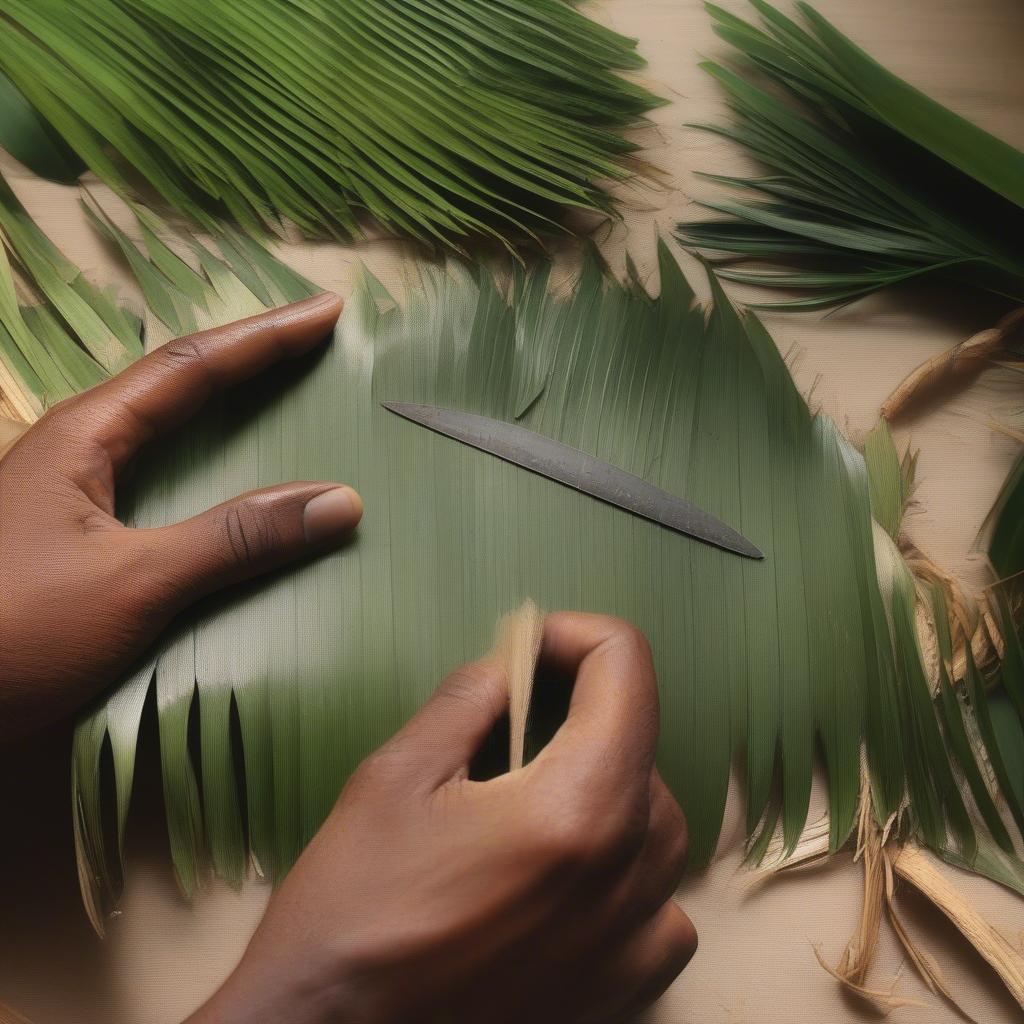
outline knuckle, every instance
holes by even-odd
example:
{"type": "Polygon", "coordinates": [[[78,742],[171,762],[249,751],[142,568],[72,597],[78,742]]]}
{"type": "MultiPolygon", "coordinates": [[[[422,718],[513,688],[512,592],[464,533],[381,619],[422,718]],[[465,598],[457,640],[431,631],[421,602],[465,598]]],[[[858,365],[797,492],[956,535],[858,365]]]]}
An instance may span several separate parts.
{"type": "Polygon", "coordinates": [[[112,516],[106,512],[96,507],[90,507],[80,516],[78,521],[82,532],[85,536],[98,535],[104,535],[121,528],[121,524],[112,516]]]}
{"type": "Polygon", "coordinates": [[[616,620],[616,627],[607,641],[634,669],[636,678],[642,682],[636,687],[635,698],[639,712],[646,718],[648,725],[648,734],[656,740],[660,732],[660,700],[655,671],[653,653],[647,637],[639,627],[624,620],[616,620]]]}
{"type": "Polygon", "coordinates": [[[639,853],[645,842],[649,823],[649,813],[647,808],[634,803],[630,803],[611,810],[605,817],[602,828],[596,830],[596,841],[601,844],[601,850],[606,858],[614,860],[632,859],[639,853]]]}
{"type": "Polygon", "coordinates": [[[206,359],[202,348],[195,335],[187,335],[170,341],[156,350],[149,357],[156,366],[165,368],[172,371],[205,365],[206,359]]]}
{"type": "Polygon", "coordinates": [[[392,740],[380,747],[361,762],[351,777],[349,787],[359,790],[375,790],[391,783],[399,772],[403,759],[398,745],[392,740]]]}
{"type": "Polygon", "coordinates": [[[570,811],[562,810],[558,816],[548,816],[542,820],[536,833],[537,839],[547,860],[555,870],[574,871],[599,870],[631,859],[642,847],[644,836],[644,825],[639,815],[624,815],[621,811],[601,809],[583,804],[570,811]]]}
{"type": "Polygon", "coordinates": [[[36,433],[45,434],[60,441],[81,440],[89,425],[86,421],[80,395],[61,400],[48,408],[35,426],[36,433]]]}
{"type": "Polygon", "coordinates": [[[678,881],[684,873],[688,855],[688,831],[685,816],[679,804],[664,784],[660,777],[656,775],[652,796],[649,828],[654,846],[657,850],[659,863],[665,870],[666,876],[678,881]]]}
{"type": "Polygon", "coordinates": [[[244,565],[257,565],[265,561],[279,545],[280,537],[272,519],[258,502],[252,499],[246,499],[235,503],[226,509],[223,516],[224,539],[234,561],[244,565]]]}
{"type": "Polygon", "coordinates": [[[636,657],[649,660],[651,656],[651,649],[647,638],[643,631],[634,623],[621,619],[611,619],[609,625],[609,632],[608,641],[624,650],[634,653],[636,657]]]}
{"type": "Polygon", "coordinates": [[[545,863],[555,874],[576,873],[591,865],[594,855],[591,838],[586,830],[578,826],[575,819],[570,817],[554,825],[549,823],[538,830],[535,842],[545,863]]]}
{"type": "Polygon", "coordinates": [[[459,706],[466,707],[475,712],[485,712],[493,708],[497,700],[504,699],[502,684],[502,673],[496,666],[484,663],[469,663],[452,672],[444,681],[438,692],[439,699],[459,706]]]}
{"type": "Polygon", "coordinates": [[[91,394],[87,392],[64,400],[50,407],[33,428],[41,442],[56,456],[73,456],[77,468],[83,475],[90,476],[110,471],[110,457],[107,451],[107,444],[138,435],[141,426],[136,415],[124,401],[112,395],[91,394]]]}

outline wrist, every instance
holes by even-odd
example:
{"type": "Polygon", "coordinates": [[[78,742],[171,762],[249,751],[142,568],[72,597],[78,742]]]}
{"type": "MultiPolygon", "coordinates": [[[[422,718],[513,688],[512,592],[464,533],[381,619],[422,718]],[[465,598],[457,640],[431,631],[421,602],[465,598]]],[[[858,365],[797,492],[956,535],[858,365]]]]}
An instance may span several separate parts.
{"type": "Polygon", "coordinates": [[[207,1002],[183,1023],[186,1024],[398,1024],[395,1020],[374,1005],[375,1001],[359,996],[356,988],[343,979],[342,972],[332,972],[329,978],[306,976],[291,963],[268,967],[247,964],[243,962],[207,1002]]]}

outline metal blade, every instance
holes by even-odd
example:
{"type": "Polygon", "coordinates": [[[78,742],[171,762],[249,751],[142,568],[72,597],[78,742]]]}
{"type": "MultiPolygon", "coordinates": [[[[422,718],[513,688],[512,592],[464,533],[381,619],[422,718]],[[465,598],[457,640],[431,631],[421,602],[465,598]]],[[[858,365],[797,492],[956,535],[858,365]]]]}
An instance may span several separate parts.
{"type": "Polygon", "coordinates": [[[691,503],[658,488],[643,479],[567,445],[519,426],[469,413],[424,405],[384,402],[383,407],[408,420],[668,528],[725,550],[753,559],[762,559],[764,554],[741,534],[720,520],[691,503]]]}

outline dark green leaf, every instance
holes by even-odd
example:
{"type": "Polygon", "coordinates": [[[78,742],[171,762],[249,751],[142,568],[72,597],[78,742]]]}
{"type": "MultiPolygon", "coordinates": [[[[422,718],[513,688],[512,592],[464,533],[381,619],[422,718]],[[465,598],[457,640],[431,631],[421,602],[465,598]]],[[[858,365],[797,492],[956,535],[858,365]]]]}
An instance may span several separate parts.
{"type": "Polygon", "coordinates": [[[632,42],[593,22],[561,0],[462,0],[452,3],[351,0],[341,7],[327,0],[3,0],[0,69],[91,169],[126,198],[131,196],[129,167],[176,209],[212,229],[225,213],[257,237],[291,219],[305,233],[346,238],[361,235],[367,215],[384,227],[432,243],[460,246],[468,237],[487,236],[507,245],[557,230],[563,206],[614,213],[613,200],[602,183],[627,177],[621,158],[637,148],[618,133],[662,101],[615,72],[643,65],[632,42]]]}
{"type": "Polygon", "coordinates": [[[44,178],[67,183],[75,181],[85,169],[84,163],[38,114],[7,76],[0,72],[0,146],[32,172],[44,178]]]}
{"type": "Polygon", "coordinates": [[[880,66],[804,2],[798,5],[810,32],[762,0],[752,0],[763,21],[763,31],[710,4],[716,32],[751,61],[776,89],[769,91],[754,85],[751,76],[708,61],[704,66],[724,87],[735,119],[731,126],[707,128],[743,146],[769,173],[761,177],[717,179],[726,187],[746,193],[737,199],[703,204],[731,218],[680,224],[679,237],[688,244],[743,260],[768,259],[786,267],[782,274],[744,268],[727,271],[732,279],[762,286],[807,290],[807,296],[772,304],[792,311],[840,304],[908,279],[928,275],[1024,302],[1024,263],[1019,242],[1024,226],[1024,154],[928,98],[880,66]],[[767,197],[767,202],[749,198],[751,193],[767,197]]]}

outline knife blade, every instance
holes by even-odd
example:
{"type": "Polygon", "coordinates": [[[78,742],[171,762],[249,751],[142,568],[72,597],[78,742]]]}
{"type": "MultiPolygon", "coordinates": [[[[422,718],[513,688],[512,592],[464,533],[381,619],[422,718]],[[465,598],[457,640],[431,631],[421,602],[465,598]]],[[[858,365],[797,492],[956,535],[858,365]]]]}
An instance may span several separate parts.
{"type": "Polygon", "coordinates": [[[383,407],[402,418],[615,506],[654,523],[722,549],[752,559],[763,559],[763,553],[740,533],[719,519],[690,502],[656,487],[644,479],[572,447],[518,425],[466,412],[425,405],[382,401],[383,407]]]}

